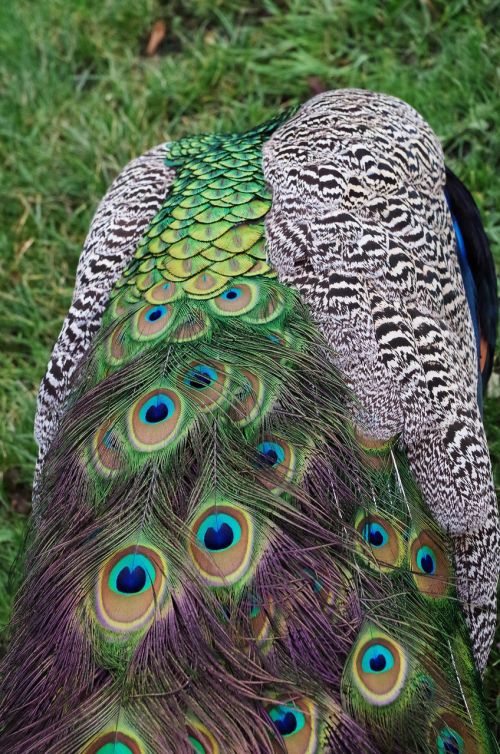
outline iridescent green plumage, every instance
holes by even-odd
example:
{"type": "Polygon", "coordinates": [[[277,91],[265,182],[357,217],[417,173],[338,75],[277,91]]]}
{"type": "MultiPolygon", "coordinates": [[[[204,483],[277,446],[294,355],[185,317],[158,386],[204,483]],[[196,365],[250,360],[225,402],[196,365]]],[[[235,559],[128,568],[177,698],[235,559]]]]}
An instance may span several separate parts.
{"type": "MultiPolygon", "coordinates": [[[[59,553],[73,542],[66,580],[59,587],[63,596],[78,584],[80,596],[66,608],[66,633],[79,648],[81,664],[51,699],[55,722],[49,730],[49,750],[86,754],[176,752],[287,752],[294,754],[337,752],[492,752],[470,651],[454,593],[451,560],[446,541],[428,517],[401,452],[391,445],[366,449],[347,419],[345,386],[327,361],[328,351],[298,294],[278,281],[264,254],[264,217],[272,202],[261,171],[261,144],[282,121],[278,119],[246,134],[193,137],[169,146],[168,161],[177,171],[170,195],[149,227],[113,294],[93,349],[81,372],[70,409],[45,472],[45,509],[50,534],[50,496],[61,496],[61,465],[66,465],[65,484],[78,487],[79,506],[71,494],[57,525],[59,553]],[[465,736],[476,742],[460,748],[465,736]],[[85,673],[93,684],[81,687],[85,673]],[[56,727],[64,719],[65,733],[56,727]]],[[[56,562],[56,554],[44,548],[34,544],[33,566],[42,582],[56,562]]],[[[53,610],[63,609],[62,597],[53,599],[53,610]]]]}

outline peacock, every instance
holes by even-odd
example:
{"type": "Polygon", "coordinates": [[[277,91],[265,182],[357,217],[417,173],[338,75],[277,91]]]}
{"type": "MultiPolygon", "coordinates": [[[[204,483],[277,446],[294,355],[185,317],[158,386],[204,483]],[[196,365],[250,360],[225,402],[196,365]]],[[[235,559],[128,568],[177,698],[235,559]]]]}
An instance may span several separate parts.
{"type": "Polygon", "coordinates": [[[481,415],[483,393],[492,367],[497,311],[494,268],[477,209],[465,186],[445,167],[438,139],[415,109],[392,96],[349,89],[326,92],[244,133],[195,135],[158,146],[125,167],[98,208],[79,263],[73,301],[41,386],[35,429],[39,450],[23,580],[15,604],[9,648],[0,668],[0,751],[15,754],[490,754],[497,751],[482,698],[481,677],[492,641],[499,554],[498,515],[481,415]]]}

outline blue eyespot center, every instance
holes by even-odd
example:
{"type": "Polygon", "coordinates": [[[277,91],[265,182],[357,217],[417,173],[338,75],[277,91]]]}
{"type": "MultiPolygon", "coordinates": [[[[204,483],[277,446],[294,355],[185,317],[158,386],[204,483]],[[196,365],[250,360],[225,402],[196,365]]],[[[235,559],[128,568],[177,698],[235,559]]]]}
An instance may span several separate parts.
{"type": "Polygon", "coordinates": [[[365,651],[362,658],[361,665],[363,672],[368,673],[386,673],[394,667],[394,657],[391,650],[387,647],[381,644],[374,644],[365,651]]]}
{"type": "Polygon", "coordinates": [[[198,365],[190,369],[185,378],[184,383],[188,386],[198,390],[208,387],[217,380],[217,373],[213,368],[206,365],[198,365]]]}
{"type": "Polygon", "coordinates": [[[234,539],[234,535],[232,529],[225,521],[219,528],[209,527],[205,533],[204,538],[204,543],[207,549],[212,550],[222,550],[230,547],[234,539]]]}
{"type": "Polygon", "coordinates": [[[286,712],[283,716],[276,721],[276,726],[282,735],[289,735],[295,731],[297,726],[297,723],[295,715],[293,712],[286,712]]]}
{"type": "Polygon", "coordinates": [[[259,460],[262,464],[274,467],[284,461],[285,457],[285,451],[277,442],[263,442],[258,445],[259,460]]]}
{"type": "Polygon", "coordinates": [[[435,554],[431,548],[427,546],[423,546],[418,549],[416,558],[417,566],[421,571],[427,575],[434,575],[436,571],[436,558],[435,554]]]}
{"type": "Polygon", "coordinates": [[[290,736],[300,731],[305,726],[305,716],[298,708],[282,705],[280,705],[270,710],[269,715],[275,727],[282,737],[290,736]]]}
{"type": "Polygon", "coordinates": [[[215,513],[208,516],[200,526],[197,534],[197,538],[203,548],[213,552],[220,552],[229,548],[237,544],[241,537],[242,531],[239,522],[233,517],[224,513],[215,513]]]}
{"type": "Polygon", "coordinates": [[[175,410],[174,404],[171,398],[166,395],[160,394],[151,398],[145,402],[140,411],[140,418],[143,423],[154,424],[164,421],[174,414],[175,410]]]}
{"type": "Polygon", "coordinates": [[[375,672],[380,672],[385,670],[387,663],[386,659],[383,654],[379,654],[370,658],[369,663],[371,670],[375,672]]]}
{"type": "Polygon", "coordinates": [[[109,578],[109,584],[112,591],[125,596],[131,596],[139,594],[150,588],[154,582],[156,577],[156,570],[154,565],[149,558],[139,552],[126,555],[119,560],[112,569],[109,578]]]}
{"type": "Polygon", "coordinates": [[[454,730],[447,726],[440,731],[437,740],[437,746],[439,754],[465,754],[465,744],[463,738],[454,730]]]}
{"type": "Polygon", "coordinates": [[[224,300],[229,300],[229,301],[238,299],[242,294],[242,292],[240,288],[238,288],[234,287],[224,292],[221,296],[224,300]]]}
{"type": "Polygon", "coordinates": [[[118,575],[116,583],[118,591],[129,594],[141,592],[146,582],[146,572],[141,566],[137,565],[134,569],[131,569],[127,566],[121,569],[118,575]]]}
{"type": "Polygon", "coordinates": [[[146,316],[147,321],[152,322],[156,321],[165,315],[167,310],[164,306],[158,306],[150,310],[149,310],[146,316]]]}
{"type": "Polygon", "coordinates": [[[447,753],[454,754],[460,754],[460,750],[456,739],[454,736],[450,736],[445,740],[443,741],[444,745],[444,749],[447,753]]]}
{"type": "Polygon", "coordinates": [[[278,459],[278,455],[275,449],[268,449],[266,452],[262,453],[263,458],[264,462],[270,465],[274,465],[277,463],[278,459]]]}
{"type": "Polygon", "coordinates": [[[363,539],[374,548],[379,548],[387,544],[389,537],[388,533],[381,524],[374,522],[368,522],[363,526],[362,535],[363,539]]]}
{"type": "Polygon", "coordinates": [[[148,408],[145,415],[146,419],[149,423],[155,423],[160,422],[164,420],[168,417],[169,412],[168,407],[165,403],[161,402],[156,405],[153,405],[148,408]]]}

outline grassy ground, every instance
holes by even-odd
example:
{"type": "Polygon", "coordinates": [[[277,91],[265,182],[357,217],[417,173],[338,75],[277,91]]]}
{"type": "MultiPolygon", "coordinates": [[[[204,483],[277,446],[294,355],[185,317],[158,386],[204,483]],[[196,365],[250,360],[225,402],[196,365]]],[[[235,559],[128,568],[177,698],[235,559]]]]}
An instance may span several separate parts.
{"type": "MultiPolygon", "coordinates": [[[[8,0],[0,4],[0,91],[0,153],[6,166],[0,186],[0,329],[3,341],[0,380],[0,623],[7,620],[11,597],[7,585],[9,566],[19,548],[29,506],[35,449],[32,432],[36,390],[70,300],[79,251],[96,204],[115,174],[132,157],[160,141],[203,130],[244,128],[255,124],[284,105],[304,100],[321,89],[356,86],[380,90],[406,99],[426,117],[441,138],[451,167],[466,181],[480,205],[496,257],[500,264],[499,180],[494,156],[499,154],[498,43],[494,33],[496,2],[457,0],[389,0],[379,3],[360,0],[136,0],[129,2],[118,0],[8,0]],[[155,57],[144,56],[152,27],[159,18],[166,22],[166,35],[155,57]]],[[[500,471],[500,409],[497,389],[485,406],[489,437],[498,482],[500,471]]],[[[491,660],[486,689],[492,710],[500,672],[498,652],[491,660]]]]}

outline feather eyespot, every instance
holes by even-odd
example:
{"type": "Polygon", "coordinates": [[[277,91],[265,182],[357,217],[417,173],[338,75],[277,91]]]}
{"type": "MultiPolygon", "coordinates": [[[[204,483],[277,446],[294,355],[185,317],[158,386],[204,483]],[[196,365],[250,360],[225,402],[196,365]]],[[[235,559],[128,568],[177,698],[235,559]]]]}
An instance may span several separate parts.
{"type": "Polygon", "coordinates": [[[235,283],[209,302],[211,308],[218,314],[224,316],[242,315],[254,308],[258,300],[259,292],[259,287],[254,283],[247,282],[243,283],[235,283]]]}
{"type": "Polygon", "coordinates": [[[241,509],[226,502],[208,507],[196,518],[191,527],[192,535],[189,544],[189,551],[194,563],[205,582],[213,586],[227,586],[235,583],[244,577],[248,572],[253,557],[254,526],[250,517],[241,509]]]}
{"type": "Polygon", "coordinates": [[[400,643],[374,626],[370,625],[361,632],[346,667],[346,671],[354,683],[363,698],[375,707],[389,705],[399,696],[405,684],[408,668],[407,656],[400,643]]]}
{"type": "Polygon", "coordinates": [[[308,698],[301,698],[291,702],[271,705],[266,710],[272,726],[280,740],[276,741],[273,747],[275,752],[280,752],[284,750],[290,754],[311,754],[317,750],[318,742],[318,715],[316,706],[308,698]]]}
{"type": "Polygon", "coordinates": [[[257,306],[250,312],[244,316],[244,320],[252,324],[266,324],[276,319],[284,310],[284,299],[278,292],[272,292],[268,294],[267,300],[262,303],[261,305],[257,306]]]}
{"type": "Polygon", "coordinates": [[[113,318],[117,318],[122,317],[127,313],[128,309],[126,303],[123,299],[123,294],[114,300],[111,306],[111,313],[113,318]]]}
{"type": "Polygon", "coordinates": [[[159,449],[165,446],[176,438],[180,428],[183,411],[181,399],[174,390],[158,389],[149,392],[137,401],[129,411],[128,420],[128,435],[133,447],[142,452],[146,452],[159,449]]]}
{"type": "Polygon", "coordinates": [[[257,447],[257,456],[256,460],[257,466],[264,472],[260,475],[262,484],[269,489],[273,490],[277,489],[282,481],[288,481],[292,479],[296,466],[296,453],[290,444],[283,439],[273,436],[267,436],[257,447]]]}
{"type": "Polygon", "coordinates": [[[437,749],[440,754],[463,754],[465,751],[465,746],[464,741],[458,732],[447,726],[439,732],[437,739],[437,749]]]}
{"type": "Polygon", "coordinates": [[[390,571],[402,565],[405,552],[405,546],[401,534],[389,520],[380,515],[369,512],[364,509],[359,509],[355,519],[355,527],[361,538],[356,544],[357,549],[366,559],[369,564],[372,557],[380,569],[386,571],[390,571]]]}
{"type": "Polygon", "coordinates": [[[132,310],[131,309],[137,305],[137,299],[127,291],[120,294],[113,299],[110,309],[110,313],[113,319],[117,319],[123,317],[132,310]]]}
{"type": "Polygon", "coordinates": [[[361,450],[364,463],[369,467],[381,471],[387,471],[391,468],[392,462],[391,450],[397,441],[397,436],[389,439],[380,439],[364,434],[356,425],[354,428],[354,434],[361,450]]]}
{"type": "Polygon", "coordinates": [[[209,320],[205,313],[200,310],[191,310],[183,322],[172,331],[171,336],[171,340],[177,342],[189,342],[199,338],[208,332],[209,326],[209,320]]]}
{"type": "Polygon", "coordinates": [[[113,730],[101,735],[83,750],[83,754],[144,754],[144,749],[137,739],[129,735],[122,732],[113,730]]]}
{"type": "Polygon", "coordinates": [[[161,336],[170,327],[173,316],[173,307],[168,304],[156,304],[144,307],[135,314],[132,320],[131,335],[134,340],[142,341],[155,339],[161,336]]]}
{"type": "Polygon", "coordinates": [[[410,563],[412,575],[418,589],[428,597],[439,597],[444,595],[449,591],[451,583],[451,569],[448,555],[438,543],[436,538],[430,530],[423,530],[418,536],[414,535],[410,542],[410,563]]]}
{"type": "MultiPolygon", "coordinates": [[[[134,281],[135,286],[137,290],[143,293],[149,289],[157,282],[160,277],[160,273],[155,269],[149,271],[138,274],[134,281]]],[[[149,261],[146,265],[149,266],[149,261]]],[[[144,265],[141,265],[140,269],[144,265]]]]}
{"type": "Polygon", "coordinates": [[[277,620],[275,604],[272,598],[269,598],[264,605],[256,603],[252,604],[250,612],[250,626],[253,639],[263,651],[271,648],[273,637],[273,632],[271,622],[277,620]]]}
{"type": "Polygon", "coordinates": [[[286,342],[284,338],[280,335],[274,332],[271,332],[265,336],[267,340],[276,345],[281,345],[281,346],[285,345],[286,342]]]}
{"type": "Polygon", "coordinates": [[[251,422],[258,414],[264,400],[264,386],[261,380],[255,374],[242,368],[241,373],[241,383],[238,388],[231,406],[228,411],[229,418],[240,426],[244,426],[251,422]]]}
{"type": "Polygon", "coordinates": [[[165,304],[178,298],[182,293],[182,289],[173,282],[169,281],[164,281],[155,285],[145,293],[145,299],[150,303],[154,305],[165,304]]]}
{"type": "Polygon", "coordinates": [[[220,754],[220,748],[217,741],[209,729],[199,721],[189,715],[187,726],[188,740],[196,754],[220,754]]]}
{"type": "Polygon", "coordinates": [[[333,589],[330,585],[326,586],[325,581],[316,571],[311,568],[307,567],[304,570],[308,584],[314,595],[316,595],[323,609],[327,608],[330,604],[331,606],[335,600],[335,593],[333,589]]]}
{"type": "Polygon", "coordinates": [[[193,361],[188,364],[181,381],[180,386],[184,394],[202,410],[206,410],[221,402],[226,393],[227,375],[227,369],[223,363],[210,360],[204,362],[193,361]]]}
{"type": "Polygon", "coordinates": [[[108,339],[107,344],[107,354],[110,365],[117,365],[121,363],[126,356],[125,343],[126,323],[123,322],[115,327],[108,339]]]}
{"type": "Polygon", "coordinates": [[[100,476],[107,478],[114,476],[120,468],[121,464],[121,452],[117,434],[113,431],[114,425],[114,420],[108,420],[99,427],[94,436],[92,443],[92,450],[91,457],[94,465],[100,476]]]}
{"type": "Polygon", "coordinates": [[[482,754],[483,748],[479,743],[473,732],[462,718],[452,712],[444,711],[433,724],[431,728],[431,744],[435,745],[438,754],[482,754]]]}
{"type": "Polygon", "coordinates": [[[108,560],[101,569],[96,588],[96,607],[97,615],[103,627],[115,632],[125,633],[141,629],[150,622],[156,609],[162,604],[166,595],[166,563],[157,551],[140,545],[134,545],[119,551],[108,560]]]}

